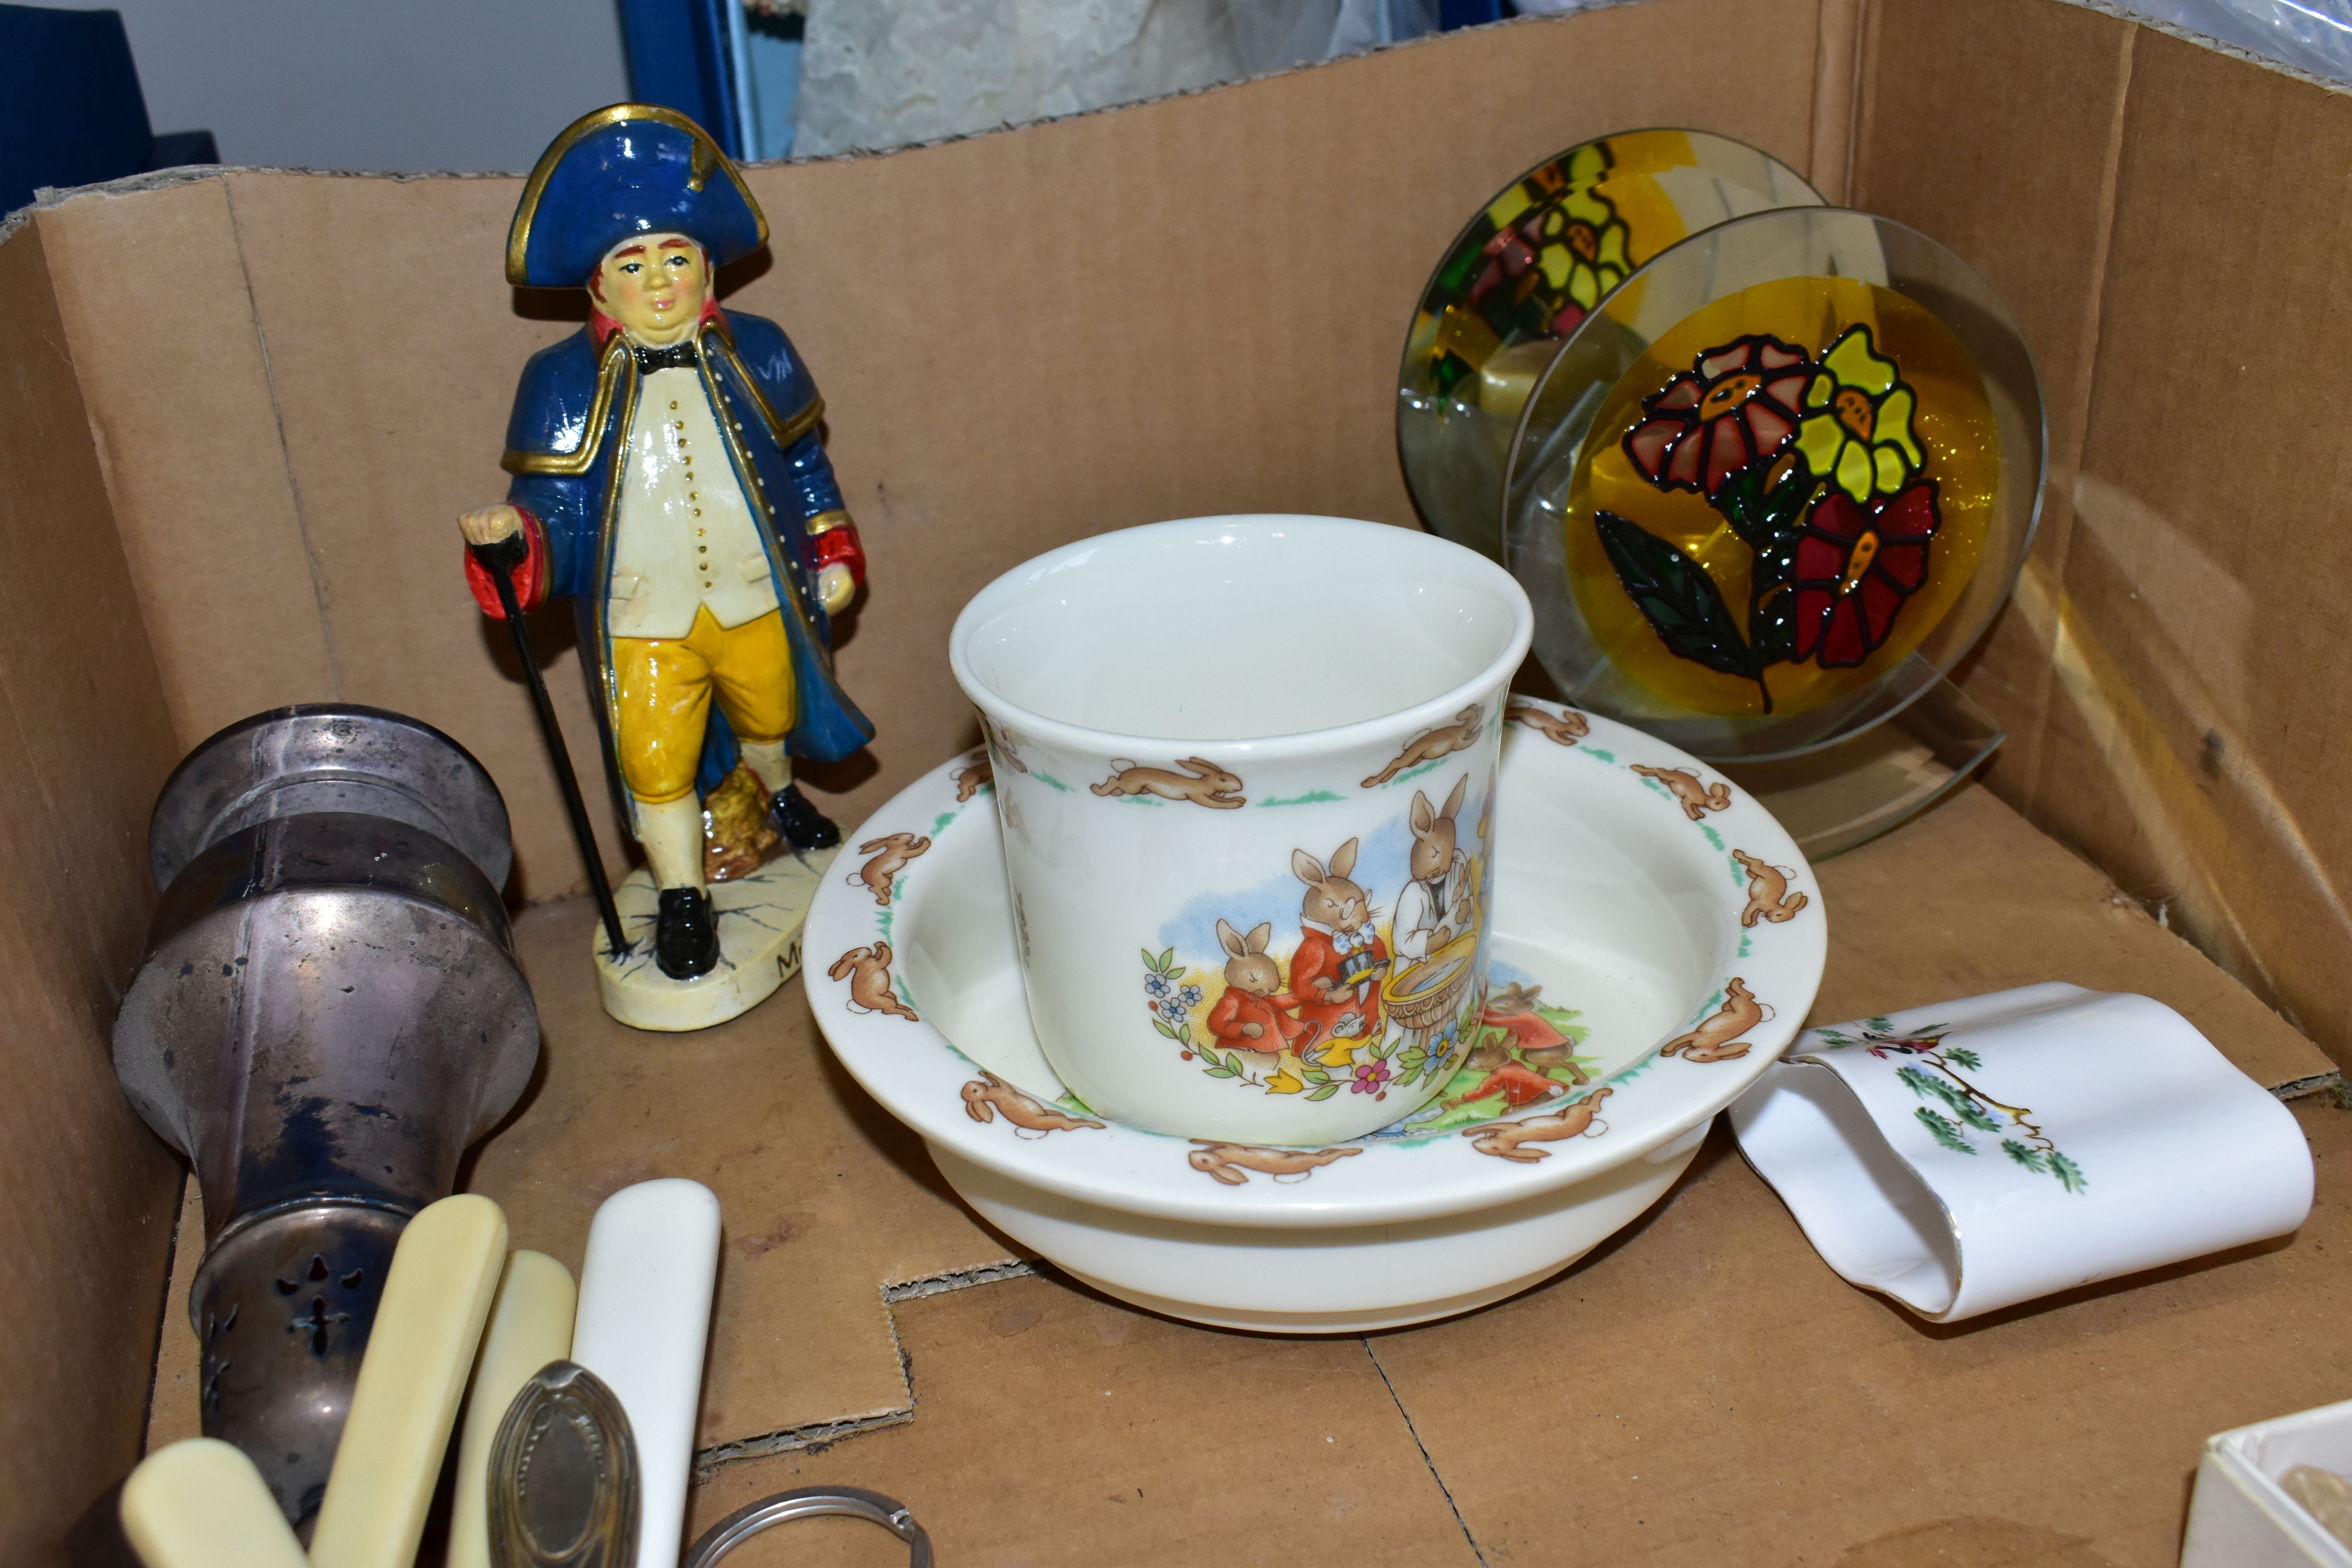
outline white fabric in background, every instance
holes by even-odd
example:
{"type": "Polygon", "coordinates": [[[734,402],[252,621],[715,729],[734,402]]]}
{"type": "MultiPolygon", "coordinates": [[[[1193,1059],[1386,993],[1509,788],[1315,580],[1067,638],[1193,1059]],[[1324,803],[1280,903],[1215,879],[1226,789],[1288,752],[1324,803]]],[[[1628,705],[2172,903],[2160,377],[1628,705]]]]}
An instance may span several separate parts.
{"type": "Polygon", "coordinates": [[[886,148],[1150,99],[1433,31],[1433,0],[811,0],[801,67],[793,153],[802,156],[886,148]]]}

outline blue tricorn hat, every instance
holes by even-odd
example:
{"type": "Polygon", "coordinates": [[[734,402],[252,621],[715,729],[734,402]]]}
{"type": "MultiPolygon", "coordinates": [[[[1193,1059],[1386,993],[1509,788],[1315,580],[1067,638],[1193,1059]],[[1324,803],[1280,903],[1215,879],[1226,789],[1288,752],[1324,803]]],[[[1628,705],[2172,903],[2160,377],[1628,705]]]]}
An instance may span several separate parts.
{"type": "Polygon", "coordinates": [[[625,102],[594,111],[570,126],[548,146],[526,184],[509,230],[505,273],[510,285],[540,287],[583,287],[610,250],[632,234],[680,232],[705,247],[716,267],[750,256],[768,241],[767,221],[733,163],[703,128],[675,110],[625,102]]]}

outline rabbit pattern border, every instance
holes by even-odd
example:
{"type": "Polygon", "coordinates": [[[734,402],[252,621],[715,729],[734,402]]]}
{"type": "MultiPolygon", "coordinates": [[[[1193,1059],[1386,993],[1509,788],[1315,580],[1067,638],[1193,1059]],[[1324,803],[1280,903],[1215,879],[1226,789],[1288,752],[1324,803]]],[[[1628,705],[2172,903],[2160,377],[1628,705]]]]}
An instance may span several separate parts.
{"type": "MultiPolygon", "coordinates": [[[[1582,1068],[1586,1058],[1570,1057],[1555,1069],[1573,1076],[1524,1106],[1511,1099],[1505,1113],[1465,1125],[1452,1119],[1443,1127],[1419,1127],[1437,1105],[1344,1148],[1281,1151],[1192,1142],[1186,1163],[1224,1185],[1244,1185],[1252,1172],[1288,1182],[1305,1181],[1318,1169],[1360,1152],[1370,1152],[1392,1142],[1412,1146],[1458,1137],[1468,1141],[1465,1152],[1525,1164],[1549,1158],[1559,1140],[1601,1138],[1611,1127],[1598,1113],[1607,1097],[1674,1056],[1699,1064],[1746,1058],[1749,1043],[1725,1035],[1725,1026],[1748,1023],[1749,1008],[1769,1016],[1769,1007],[1747,996],[1745,983],[1735,976],[1721,982],[1693,1016],[1696,1021],[1679,1038],[1664,1042],[1596,1081],[1582,1068]]],[[[1060,1131],[1102,1128],[1072,1096],[1050,1104],[1028,1095],[974,1063],[980,1076],[962,1084],[962,1108],[974,1122],[1004,1122],[1014,1136],[1036,1141],[1060,1131]]],[[[845,1002],[853,1012],[887,1013],[918,1022],[912,997],[889,972],[889,950],[886,940],[844,954],[835,977],[857,980],[845,1002]]],[[[1742,924],[1781,924],[1815,901],[1805,893],[1790,889],[1798,874],[1738,850],[1727,856],[1757,908],[1742,924]],[[1759,862],[1769,867],[1770,878],[1751,875],[1759,862]]],[[[930,826],[934,835],[948,826],[977,795],[995,794],[993,773],[1030,770],[986,744],[952,760],[940,770],[956,801],[930,826]]],[[[1590,731],[1583,716],[1563,707],[1514,695],[1509,700],[1511,727],[1534,731],[1562,747],[1614,765],[1617,758],[1599,747],[1576,746],[1590,731]],[[1565,715],[1559,726],[1546,721],[1565,715]]],[[[1681,795],[1643,768],[1651,788],[1696,822],[1735,805],[1738,797],[1720,784],[1704,792],[1710,797],[1696,816],[1681,795]]],[[[1335,851],[1327,863],[1301,848],[1296,855],[1320,868],[1318,882],[1345,879],[1353,867],[1335,851]]],[[[1480,826],[1481,851],[1489,850],[1494,780],[1490,778],[1480,826]]],[[[1175,974],[1172,952],[1144,954],[1147,969],[1175,974]]],[[[885,939],[897,910],[885,905],[872,911],[885,939]]],[[[1464,1060],[1453,1067],[1459,1084],[1488,1064],[1464,1060]]],[[[1481,997],[1481,1014],[1508,1010],[1481,997]]],[[[1249,953],[1249,933],[1237,933],[1244,955],[1249,953]]],[[[941,1042],[960,1061],[970,1063],[952,1045],[941,1042]]],[[[905,882],[895,879],[894,892],[904,895],[905,882]]],[[[1306,882],[1306,872],[1295,860],[1293,870],[1306,882]]],[[[1577,1016],[1546,1008],[1555,1018],[1577,1016]]],[[[1748,956],[1748,940],[1743,936],[1740,957],[1748,956]]],[[[1432,822],[1443,814],[1431,806],[1432,822]]]]}

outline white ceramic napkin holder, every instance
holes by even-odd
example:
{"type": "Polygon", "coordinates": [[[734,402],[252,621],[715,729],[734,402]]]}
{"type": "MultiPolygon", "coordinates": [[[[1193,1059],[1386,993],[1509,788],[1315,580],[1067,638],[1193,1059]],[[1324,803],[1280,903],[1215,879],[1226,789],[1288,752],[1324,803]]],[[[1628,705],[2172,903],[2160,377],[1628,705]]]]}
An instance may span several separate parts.
{"type": "Polygon", "coordinates": [[[2306,1142],[2286,1107],[2232,1065],[2180,1015],[2151,998],[2049,983],[1805,1032],[1729,1110],[1745,1157],[1779,1194],[1825,1261],[1851,1283],[1885,1293],[1929,1321],[1951,1322],[2071,1289],[2287,1233],[2299,1226],[2313,1203],[2314,1171],[2306,1142]]]}

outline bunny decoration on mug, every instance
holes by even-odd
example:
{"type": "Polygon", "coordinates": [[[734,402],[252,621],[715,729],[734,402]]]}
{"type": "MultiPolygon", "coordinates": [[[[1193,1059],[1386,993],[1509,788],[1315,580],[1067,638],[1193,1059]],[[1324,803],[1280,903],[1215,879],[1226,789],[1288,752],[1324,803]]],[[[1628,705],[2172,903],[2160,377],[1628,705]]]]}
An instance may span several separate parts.
{"type": "Polygon", "coordinates": [[[1411,1114],[1441,1090],[1467,1048],[1484,994],[1503,689],[1532,636],[1532,611],[1516,582],[1478,554],[1413,531],[1335,519],[1251,516],[1167,523],[1087,539],[1016,570],[982,592],[960,617],[950,649],[957,678],[984,719],[1030,1014],[1046,1057],[1077,1100],[1095,1113],[1154,1131],[1242,1144],[1322,1144],[1361,1135],[1411,1114]],[[1320,645],[1328,630],[1296,606],[1334,599],[1392,631],[1392,658],[1333,662],[1320,645]],[[1092,650],[1142,649],[1115,660],[1092,650]]]}

